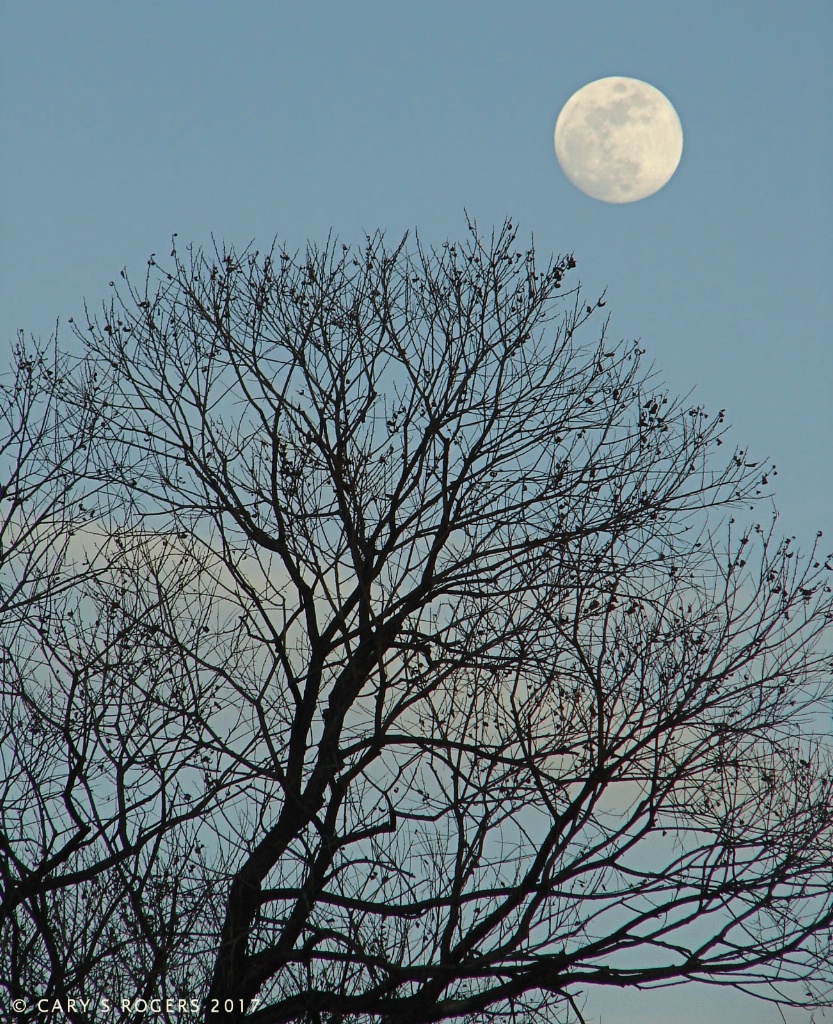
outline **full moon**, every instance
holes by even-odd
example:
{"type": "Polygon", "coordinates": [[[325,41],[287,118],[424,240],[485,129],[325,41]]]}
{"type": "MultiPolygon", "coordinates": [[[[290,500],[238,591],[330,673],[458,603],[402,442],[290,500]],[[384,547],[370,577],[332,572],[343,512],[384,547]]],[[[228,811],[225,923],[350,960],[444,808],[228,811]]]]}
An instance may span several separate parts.
{"type": "Polygon", "coordinates": [[[555,152],[564,174],[579,189],[593,198],[610,203],[623,204],[646,198],[661,189],[674,174],[682,155],[683,135],[679,118],[672,104],[659,90],[640,80],[624,77],[608,77],[591,82],[572,95],[559,114],[554,133],[555,152]]]}

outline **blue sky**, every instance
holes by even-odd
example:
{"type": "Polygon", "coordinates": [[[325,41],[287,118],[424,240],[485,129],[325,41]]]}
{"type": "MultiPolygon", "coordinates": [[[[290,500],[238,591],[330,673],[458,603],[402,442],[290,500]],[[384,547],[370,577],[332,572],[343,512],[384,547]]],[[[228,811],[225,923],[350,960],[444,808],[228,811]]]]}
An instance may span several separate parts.
{"type": "MultiPolygon", "coordinates": [[[[808,548],[818,528],[833,537],[833,344],[833,61],[833,6],[826,0],[657,0],[543,0],[284,2],[5,0],[0,17],[0,224],[0,348],[11,347],[17,328],[46,338],[56,324],[108,295],[107,283],[123,267],[140,279],[150,252],[166,253],[172,234],[205,245],[212,235],[241,247],[253,239],[263,248],[276,234],[293,246],[334,232],[350,243],[381,226],[392,241],[414,227],[427,242],[464,234],[464,207],[485,228],[511,215],[542,254],[574,252],[578,276],[593,299],[606,287],[611,339],[639,338],[672,392],[690,391],[713,412],[725,407],[735,442],[753,457],[776,462],[780,527],[808,548]],[[565,180],[554,157],[552,134],[559,109],[576,89],[609,74],[641,78],[663,91],[677,108],[686,138],[681,164],[670,184],[648,200],[616,207],[588,198],[565,180]]],[[[777,1010],[718,990],[701,995],[678,989],[662,995],[590,999],[588,1020],[610,1022],[781,1021],[777,1010]]]]}

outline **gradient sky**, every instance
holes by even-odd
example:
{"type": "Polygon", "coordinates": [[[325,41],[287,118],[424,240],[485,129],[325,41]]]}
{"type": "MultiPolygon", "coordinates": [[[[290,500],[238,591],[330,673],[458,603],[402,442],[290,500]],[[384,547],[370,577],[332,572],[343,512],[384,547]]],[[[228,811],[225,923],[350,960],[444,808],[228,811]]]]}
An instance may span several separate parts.
{"type": "MultiPolygon", "coordinates": [[[[826,552],[833,537],[833,287],[833,5],[827,0],[627,0],[441,0],[419,1],[95,0],[4,0],[0,14],[0,350],[4,370],[17,328],[46,339],[59,319],[67,343],[66,319],[108,295],[107,283],[123,268],[140,281],[150,252],[167,253],[173,231],[185,242],[210,243],[210,234],[242,248],[252,239],[262,250],[275,235],[294,247],[333,231],[345,242],[361,242],[366,231],[384,228],[391,243],[415,227],[427,243],[464,235],[464,207],[485,230],[511,216],[541,254],[574,252],[579,278],[593,300],[606,288],[611,340],[639,338],[672,393],[688,393],[714,413],[725,407],[735,442],[755,459],[775,461],[779,526],[807,549],[821,528],[826,552]],[[662,90],[676,107],[685,132],[682,162],[668,186],[644,201],[615,207],[589,198],[565,180],[554,157],[552,133],[561,106],[581,85],[612,74],[640,78],[662,90]]],[[[587,1022],[688,1024],[781,1022],[778,1009],[723,990],[685,987],[654,994],[590,996],[587,1022]]],[[[804,1024],[808,1013],[786,1015],[804,1024]]]]}

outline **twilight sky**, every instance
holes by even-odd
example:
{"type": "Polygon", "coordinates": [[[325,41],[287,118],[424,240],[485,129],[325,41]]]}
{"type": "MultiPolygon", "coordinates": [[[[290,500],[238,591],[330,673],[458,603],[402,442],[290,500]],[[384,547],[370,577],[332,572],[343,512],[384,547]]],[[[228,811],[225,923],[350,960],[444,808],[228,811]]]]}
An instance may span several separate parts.
{"type": "MultiPolygon", "coordinates": [[[[511,216],[542,255],[574,252],[579,278],[593,301],[606,287],[611,340],[639,338],[671,393],[687,393],[713,413],[725,407],[733,441],[757,460],[775,462],[779,526],[806,549],[821,528],[826,552],[833,534],[833,287],[833,7],[828,0],[698,0],[697,4],[641,0],[421,0],[420,4],[373,0],[271,0],[72,0],[5,0],[0,15],[0,370],[5,370],[17,328],[46,339],[60,317],[63,341],[71,341],[65,320],[106,297],[119,268],[141,281],[149,253],[167,254],[174,231],[179,243],[221,241],[265,248],[276,234],[293,247],[333,232],[351,244],[379,226],[392,243],[414,227],[428,243],[464,235],[466,208],[484,230],[511,216]],[[575,89],[611,74],[642,78],[665,93],[680,115],[685,139],[681,164],[668,186],[644,201],[615,207],[589,198],[566,181],[555,159],[552,137],[557,114],[575,89]]],[[[591,994],[587,1022],[688,1024],[781,1022],[778,1009],[720,989],[678,988],[656,995],[591,994]]],[[[806,1024],[809,1014],[786,1014],[789,1023],[806,1024]]]]}

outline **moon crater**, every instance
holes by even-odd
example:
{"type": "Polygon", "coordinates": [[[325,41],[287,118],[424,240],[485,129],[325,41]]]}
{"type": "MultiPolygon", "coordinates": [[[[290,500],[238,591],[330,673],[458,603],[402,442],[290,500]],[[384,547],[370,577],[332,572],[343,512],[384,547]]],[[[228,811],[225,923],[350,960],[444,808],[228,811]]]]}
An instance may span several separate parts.
{"type": "Polygon", "coordinates": [[[566,103],[557,119],[554,138],[556,156],[567,178],[579,189],[595,199],[616,204],[629,203],[654,194],[671,179],[680,161],[683,142],[682,128],[674,107],[659,90],[640,80],[622,77],[609,77],[592,82],[576,92],[566,103]]]}

